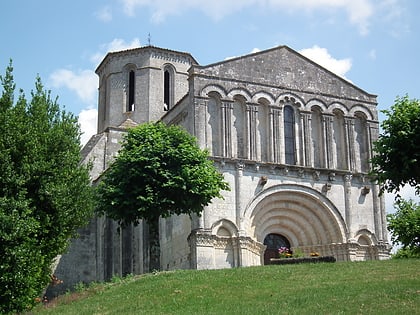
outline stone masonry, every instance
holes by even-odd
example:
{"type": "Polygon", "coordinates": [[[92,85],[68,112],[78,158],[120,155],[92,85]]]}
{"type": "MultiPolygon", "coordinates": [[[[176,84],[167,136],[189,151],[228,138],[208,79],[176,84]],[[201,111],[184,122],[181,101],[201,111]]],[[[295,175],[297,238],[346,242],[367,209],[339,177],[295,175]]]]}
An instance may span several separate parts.
{"type": "MultiPolygon", "coordinates": [[[[201,217],[176,216],[160,221],[161,269],[205,269],[260,265],[268,262],[281,244],[308,254],[315,251],[342,260],[388,259],[389,255],[384,204],[377,185],[371,182],[368,174],[373,142],[378,138],[377,98],[301,55],[286,45],[205,66],[200,65],[190,54],[149,46],[108,54],[96,70],[99,77],[98,134],[93,136],[82,152],[84,163],[92,162],[92,183],[96,182],[118,152],[125,129],[145,122],[161,120],[166,123],[180,125],[196,137],[200,146],[209,150],[212,159],[232,189],[223,193],[224,199],[217,199],[204,209],[201,217]]],[[[56,273],[69,287],[80,281],[88,282],[108,279],[114,275],[149,272],[147,250],[148,244],[146,224],[128,228],[117,234],[116,223],[104,218],[94,218],[88,227],[81,231],[81,237],[73,242],[68,253],[62,256],[56,273]]]]}

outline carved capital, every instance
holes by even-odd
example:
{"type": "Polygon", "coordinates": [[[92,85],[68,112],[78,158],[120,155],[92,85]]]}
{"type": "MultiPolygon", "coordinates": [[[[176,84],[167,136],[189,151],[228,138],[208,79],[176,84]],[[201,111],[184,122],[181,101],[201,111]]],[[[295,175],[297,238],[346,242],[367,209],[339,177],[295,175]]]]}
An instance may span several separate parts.
{"type": "Polygon", "coordinates": [[[351,174],[347,174],[343,176],[345,183],[350,184],[352,179],[352,175],[351,174]]]}

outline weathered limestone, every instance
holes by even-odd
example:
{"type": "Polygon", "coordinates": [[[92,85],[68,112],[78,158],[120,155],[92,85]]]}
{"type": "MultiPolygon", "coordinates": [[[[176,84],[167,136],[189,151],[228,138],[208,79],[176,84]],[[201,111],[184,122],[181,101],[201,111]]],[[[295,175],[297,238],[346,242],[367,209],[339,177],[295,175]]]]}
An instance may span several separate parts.
{"type": "MultiPolygon", "coordinates": [[[[260,265],[272,249],[267,240],[268,234],[307,254],[315,251],[324,256],[333,256],[338,260],[387,259],[389,254],[384,207],[377,186],[370,182],[368,173],[373,141],[378,137],[378,122],[376,96],[369,94],[287,47],[283,46],[201,67],[190,54],[150,46],[108,54],[96,70],[99,80],[98,132],[83,149],[84,163],[93,162],[92,181],[96,182],[118,151],[124,130],[134,125],[157,120],[180,125],[197,137],[200,147],[208,149],[214,162],[232,189],[223,193],[224,199],[217,199],[205,208],[201,217],[176,216],[160,221],[161,268],[166,270],[184,268],[205,269],[260,265]]],[[[143,224],[117,233],[115,222],[96,217],[73,243],[68,254],[62,257],[58,270],[59,276],[69,284],[81,281],[102,280],[117,274],[148,272],[147,239],[147,227],[143,224]]]]}

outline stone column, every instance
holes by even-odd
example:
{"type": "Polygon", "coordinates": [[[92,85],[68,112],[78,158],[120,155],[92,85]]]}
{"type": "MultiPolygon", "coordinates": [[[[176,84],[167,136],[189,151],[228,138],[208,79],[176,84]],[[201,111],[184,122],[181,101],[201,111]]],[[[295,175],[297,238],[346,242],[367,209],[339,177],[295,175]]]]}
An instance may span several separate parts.
{"type": "Polygon", "coordinates": [[[237,163],[236,165],[235,186],[235,192],[236,220],[236,224],[240,234],[243,232],[243,223],[241,197],[243,171],[245,166],[243,163],[237,163]]]}
{"type": "Polygon", "coordinates": [[[347,154],[346,153],[347,161],[347,168],[350,170],[355,171],[356,169],[355,143],[354,128],[354,118],[350,117],[345,117],[344,119],[345,129],[344,127],[345,133],[345,137],[346,141],[345,146],[347,154]]]}
{"type": "Polygon", "coordinates": [[[384,235],[384,230],[386,234],[386,227],[385,208],[383,200],[379,195],[379,186],[377,185],[372,185],[372,189],[373,209],[374,221],[375,229],[375,233],[378,238],[378,241],[382,241],[387,239],[387,235],[384,235]]]}
{"type": "Polygon", "coordinates": [[[231,117],[232,105],[230,102],[222,101],[221,104],[221,136],[222,148],[221,146],[222,151],[221,152],[223,157],[230,157],[231,155],[231,117]]]}
{"type": "Polygon", "coordinates": [[[268,113],[269,117],[268,122],[268,138],[269,138],[267,142],[268,148],[268,161],[270,162],[274,162],[275,157],[274,152],[275,143],[274,136],[275,125],[274,122],[274,113],[272,109],[273,108],[269,108],[269,112],[268,113]]]}
{"type": "Polygon", "coordinates": [[[326,168],[335,169],[336,167],[334,160],[334,149],[333,128],[333,116],[324,114],[322,116],[322,120],[325,137],[324,138],[324,146],[326,149],[325,159],[325,164],[326,168]]]}
{"type": "MultiPolygon", "coordinates": [[[[245,147],[242,152],[243,152],[244,158],[249,159],[251,158],[251,142],[252,144],[251,135],[251,107],[248,103],[244,105],[245,109],[244,120],[243,119],[244,126],[243,131],[244,129],[244,136],[243,134],[244,139],[243,144],[245,147]]],[[[239,142],[238,145],[239,147],[239,142]]]]}
{"type": "Polygon", "coordinates": [[[256,105],[247,104],[246,107],[246,119],[247,151],[247,158],[251,160],[256,160],[257,158],[257,117],[258,109],[256,105]]]}
{"type": "Polygon", "coordinates": [[[302,143],[303,147],[301,151],[303,156],[302,157],[301,165],[308,166],[313,166],[313,157],[311,141],[311,113],[309,112],[301,112],[301,116],[302,136],[302,143]]]}
{"type": "Polygon", "coordinates": [[[367,140],[368,149],[367,147],[368,152],[369,166],[369,168],[371,168],[371,164],[370,161],[373,156],[373,144],[378,138],[379,131],[378,124],[379,123],[373,122],[367,122],[367,134],[368,142],[367,140]]]}
{"type": "Polygon", "coordinates": [[[207,116],[207,111],[208,99],[198,98],[197,97],[194,101],[194,134],[197,139],[198,143],[200,147],[204,148],[208,146],[206,134],[207,130],[206,128],[203,128],[203,126],[207,126],[206,118],[207,116]]]}
{"type": "Polygon", "coordinates": [[[284,153],[282,149],[281,151],[283,141],[282,137],[283,133],[281,126],[282,126],[281,121],[281,110],[278,108],[271,108],[269,113],[270,117],[270,154],[271,162],[278,163],[282,163],[284,160],[284,153]]]}
{"type": "MultiPolygon", "coordinates": [[[[387,242],[389,241],[388,238],[387,221],[386,216],[385,199],[384,195],[380,195],[379,198],[381,220],[382,226],[381,224],[382,234],[382,240],[387,242]]],[[[379,192],[379,188],[377,185],[376,188],[379,192]]]]}
{"type": "Polygon", "coordinates": [[[353,237],[353,230],[351,216],[351,207],[352,209],[351,200],[351,184],[352,176],[351,174],[347,174],[343,176],[344,182],[345,213],[345,219],[347,227],[347,241],[349,241],[349,239],[353,237]]]}

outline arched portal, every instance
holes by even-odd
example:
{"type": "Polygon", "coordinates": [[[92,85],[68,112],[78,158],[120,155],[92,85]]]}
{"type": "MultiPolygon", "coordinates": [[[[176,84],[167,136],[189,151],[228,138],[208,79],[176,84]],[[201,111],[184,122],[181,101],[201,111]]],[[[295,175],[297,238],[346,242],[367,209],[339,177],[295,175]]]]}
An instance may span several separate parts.
{"type": "Polygon", "coordinates": [[[309,187],[292,184],[283,184],[268,188],[256,197],[248,206],[244,213],[248,224],[249,233],[259,242],[263,243],[267,235],[274,234],[280,235],[286,239],[292,248],[301,247],[309,249],[312,247],[318,251],[329,250],[338,244],[342,244],[346,242],[346,225],[340,213],[332,203],[323,195],[319,192],[309,187]]]}
{"type": "Polygon", "coordinates": [[[266,265],[270,263],[270,259],[273,258],[278,258],[279,249],[281,248],[285,248],[290,249],[290,243],[287,238],[282,235],[273,233],[269,233],[264,239],[264,243],[263,243],[266,247],[264,254],[264,265],[266,265]]]}

